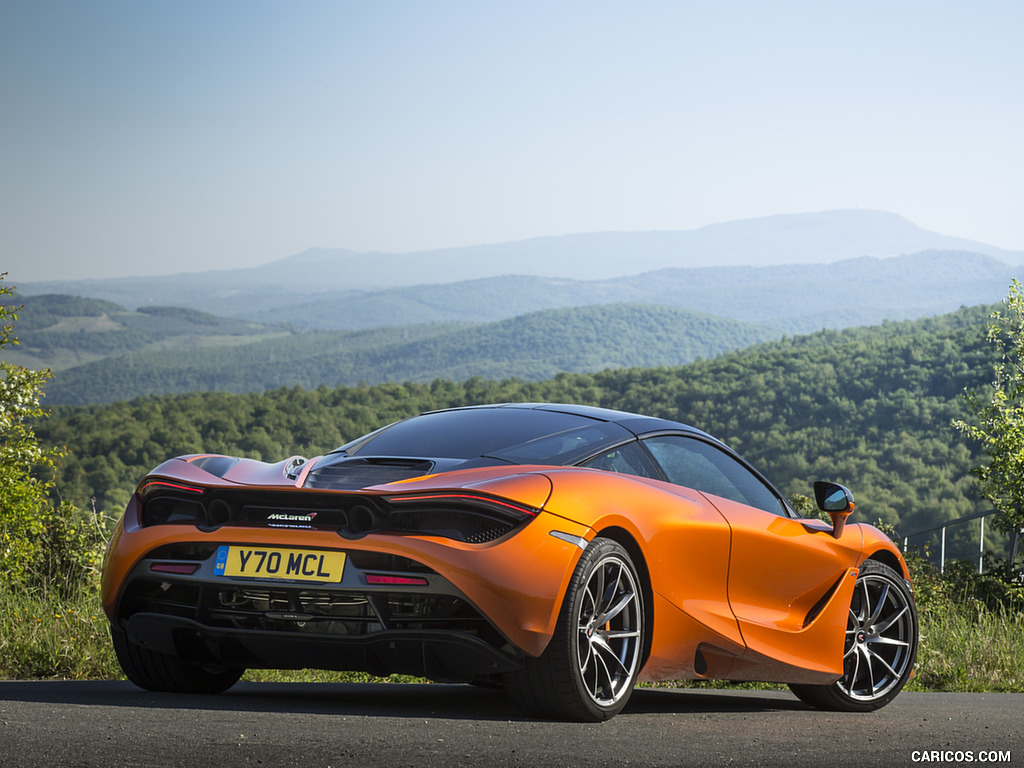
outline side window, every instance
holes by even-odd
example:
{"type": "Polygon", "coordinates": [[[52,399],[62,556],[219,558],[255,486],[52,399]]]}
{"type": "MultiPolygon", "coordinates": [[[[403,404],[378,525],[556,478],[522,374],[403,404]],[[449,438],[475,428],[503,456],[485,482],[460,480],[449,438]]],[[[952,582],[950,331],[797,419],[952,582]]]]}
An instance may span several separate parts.
{"type": "Polygon", "coordinates": [[[643,450],[635,441],[615,448],[600,455],[586,462],[583,466],[608,471],[656,479],[660,479],[657,469],[643,450]]]}
{"type": "Polygon", "coordinates": [[[785,508],[779,499],[762,481],[728,454],[708,443],[696,439],[678,436],[661,436],[645,440],[644,444],[660,465],[671,482],[751,506],[778,515],[787,516],[785,508]]]}

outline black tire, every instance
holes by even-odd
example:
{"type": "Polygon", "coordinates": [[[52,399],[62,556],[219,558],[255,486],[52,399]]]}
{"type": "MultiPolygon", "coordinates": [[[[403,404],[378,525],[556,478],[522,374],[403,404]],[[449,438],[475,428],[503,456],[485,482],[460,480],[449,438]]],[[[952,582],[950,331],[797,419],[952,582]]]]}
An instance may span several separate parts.
{"type": "Polygon", "coordinates": [[[139,687],[150,691],[209,694],[217,694],[227,690],[237,682],[245,670],[236,668],[210,667],[183,663],[176,656],[157,652],[129,642],[123,630],[112,626],[111,633],[115,653],[122,669],[129,680],[139,687]]]}
{"type": "Polygon", "coordinates": [[[844,649],[844,675],[832,685],[790,685],[791,690],[804,702],[818,709],[857,712],[873,711],[887,705],[901,691],[911,674],[918,646],[918,619],[912,592],[900,574],[881,562],[868,560],[861,567],[852,599],[844,649]]]}
{"type": "Polygon", "coordinates": [[[537,658],[529,658],[522,669],[506,675],[506,687],[513,702],[528,714],[539,717],[588,722],[609,720],[627,704],[641,667],[645,633],[643,595],[637,572],[626,550],[613,540],[597,538],[590,543],[578,562],[566,593],[553,636],[546,650],[537,658]]]}

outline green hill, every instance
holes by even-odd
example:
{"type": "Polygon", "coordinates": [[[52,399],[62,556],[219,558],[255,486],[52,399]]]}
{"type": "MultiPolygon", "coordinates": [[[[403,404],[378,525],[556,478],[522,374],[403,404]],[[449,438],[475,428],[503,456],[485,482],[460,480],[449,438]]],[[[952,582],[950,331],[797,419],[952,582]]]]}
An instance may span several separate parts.
{"type": "MultiPolygon", "coordinates": [[[[991,349],[983,337],[988,308],[978,306],[942,317],[784,339],[680,366],[607,370],[595,373],[563,374],[542,381],[469,379],[465,381],[279,389],[253,394],[200,393],[143,398],[106,405],[60,407],[37,429],[44,441],[69,449],[57,484],[66,498],[83,505],[94,495],[100,509],[117,512],[142,474],[168,457],[189,452],[220,452],[279,460],[295,453],[315,456],[375,427],[424,410],[476,403],[508,401],[578,402],[646,413],[691,423],[726,440],[767,473],[786,494],[809,494],[814,479],[831,479],[848,485],[857,496],[859,520],[890,522],[905,531],[985,509],[974,497],[969,471],[976,461],[972,448],[950,427],[950,419],[967,415],[962,392],[983,387],[990,378],[991,349]]],[[[961,532],[951,534],[950,549],[961,532]]]]}
{"type": "Polygon", "coordinates": [[[138,352],[105,359],[60,372],[47,388],[47,404],[80,404],[133,398],[144,395],[206,391],[248,392],[295,385],[306,387],[391,381],[427,382],[439,377],[458,381],[473,377],[541,380],[563,371],[586,372],[618,367],[680,364],[777,337],[778,333],[753,325],[696,314],[673,308],[643,305],[614,305],[539,312],[499,322],[472,326],[450,323],[356,332],[308,332],[226,348],[200,348],[138,352]]]}
{"type": "Polygon", "coordinates": [[[4,359],[31,368],[49,368],[60,371],[98,360],[139,351],[231,345],[250,342],[258,338],[274,338],[288,335],[288,330],[178,307],[144,307],[132,312],[110,301],[63,295],[48,294],[17,298],[24,305],[19,314],[17,333],[20,345],[3,351],[4,359]]]}

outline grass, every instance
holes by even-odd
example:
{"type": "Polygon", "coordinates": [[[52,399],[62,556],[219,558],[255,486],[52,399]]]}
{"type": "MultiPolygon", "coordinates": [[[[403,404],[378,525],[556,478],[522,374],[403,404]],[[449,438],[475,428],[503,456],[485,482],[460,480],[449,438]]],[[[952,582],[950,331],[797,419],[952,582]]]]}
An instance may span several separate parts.
{"type": "Polygon", "coordinates": [[[101,609],[97,591],[83,589],[68,599],[61,599],[36,591],[22,591],[5,589],[0,605],[0,679],[116,679],[122,677],[111,646],[107,621],[101,609]]]}
{"type": "Polygon", "coordinates": [[[243,680],[253,682],[270,682],[333,683],[422,683],[428,681],[413,676],[396,674],[385,677],[380,677],[361,672],[338,672],[323,670],[308,669],[296,670],[270,670],[252,669],[246,671],[243,680]]]}
{"type": "Polygon", "coordinates": [[[922,691],[992,692],[1024,692],[1024,614],[1000,608],[990,609],[973,601],[966,601],[947,611],[923,611],[920,623],[921,640],[914,675],[907,689],[922,691]]]}

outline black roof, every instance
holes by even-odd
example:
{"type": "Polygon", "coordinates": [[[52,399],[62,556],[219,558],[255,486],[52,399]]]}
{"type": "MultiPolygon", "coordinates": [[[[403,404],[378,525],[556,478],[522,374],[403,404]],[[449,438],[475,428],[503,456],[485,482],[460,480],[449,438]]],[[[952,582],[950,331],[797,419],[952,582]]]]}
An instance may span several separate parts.
{"type": "Polygon", "coordinates": [[[352,456],[391,456],[439,458],[468,460],[486,457],[514,463],[570,463],[597,449],[626,441],[636,436],[665,431],[684,431],[708,437],[705,433],[682,423],[599,407],[548,403],[503,403],[431,411],[392,424],[346,444],[334,452],[352,456]]]}
{"type": "Polygon", "coordinates": [[[363,487],[438,472],[497,465],[577,465],[639,437],[661,433],[688,433],[719,442],[705,433],[679,422],[591,406],[544,403],[503,403],[430,411],[393,423],[347,443],[316,462],[305,483],[306,487],[342,489],[363,487]]]}

